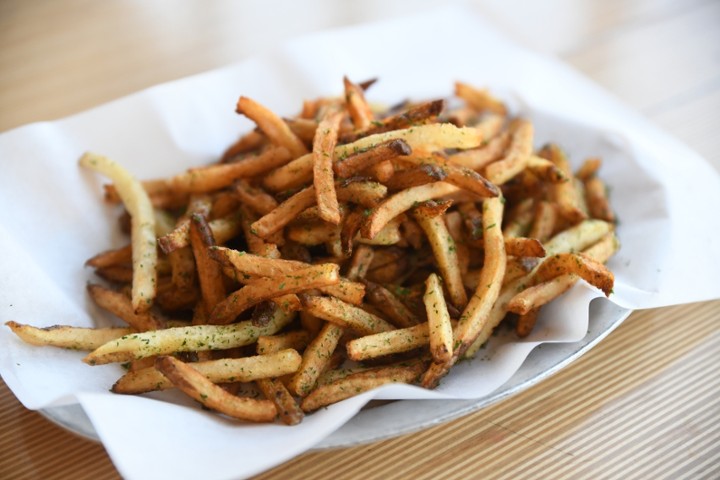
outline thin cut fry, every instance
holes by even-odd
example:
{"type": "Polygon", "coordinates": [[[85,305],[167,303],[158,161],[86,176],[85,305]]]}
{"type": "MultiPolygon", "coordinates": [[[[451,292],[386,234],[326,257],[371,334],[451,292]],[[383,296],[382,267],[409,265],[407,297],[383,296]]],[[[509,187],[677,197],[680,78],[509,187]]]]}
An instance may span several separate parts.
{"type": "Polygon", "coordinates": [[[278,413],[275,404],[269,400],[261,400],[245,397],[239,397],[231,394],[214,384],[190,366],[177,359],[167,356],[162,356],[155,360],[155,367],[173,382],[176,387],[206,407],[212,409],[229,416],[243,420],[255,422],[272,422],[278,413]]]}
{"type": "Polygon", "coordinates": [[[157,253],[155,231],[155,215],[148,196],[140,183],[126,170],[118,164],[106,157],[91,153],[85,153],[80,160],[80,165],[99,172],[111,178],[115,184],[118,193],[131,217],[132,226],[131,231],[132,256],[133,260],[132,301],[133,309],[138,313],[148,311],[157,293],[157,274],[156,270],[157,258],[157,253]]]}
{"type": "Polygon", "coordinates": [[[425,366],[421,363],[417,363],[411,366],[393,366],[364,371],[349,375],[329,384],[318,387],[302,401],[301,406],[305,412],[312,412],[324,406],[341,401],[354,395],[391,383],[411,383],[415,381],[425,366]]]}
{"type": "Polygon", "coordinates": [[[163,321],[155,315],[150,312],[136,313],[133,309],[129,298],[121,292],[117,292],[96,284],[88,284],[87,289],[90,296],[97,305],[120,318],[136,331],[146,331],[162,329],[165,325],[163,321]]]}
{"type": "Polygon", "coordinates": [[[311,314],[326,321],[351,329],[361,334],[366,335],[393,330],[393,326],[383,319],[373,314],[333,297],[306,296],[301,298],[305,310],[311,314]]]}
{"type": "Polygon", "coordinates": [[[535,274],[535,278],[537,282],[543,282],[556,277],[560,274],[567,273],[573,273],[584,279],[589,283],[603,291],[606,296],[609,296],[612,290],[614,282],[614,275],[601,263],[596,261],[585,255],[574,253],[560,253],[546,258],[539,266],[535,274]]]}
{"type": "Polygon", "coordinates": [[[164,355],[181,352],[227,349],[244,346],[256,342],[258,337],[262,335],[272,335],[289,323],[294,316],[278,309],[274,318],[267,325],[260,327],[254,326],[251,321],[244,321],[229,325],[200,325],[170,328],[150,332],[126,334],[118,339],[106,343],[94,350],[82,360],[89,365],[98,365],[116,362],[123,362],[155,355],[164,355]]]}
{"type": "MultiPolygon", "coordinates": [[[[267,355],[260,355],[238,358],[227,358],[215,360],[201,361],[192,363],[192,367],[213,383],[250,382],[265,378],[272,378],[294,373],[300,367],[301,357],[297,350],[287,349],[267,355]]],[[[155,369],[152,365],[150,366],[129,372],[122,376],[113,386],[111,390],[115,393],[130,394],[136,394],[168,389],[173,387],[172,382],[155,369]]]]}
{"type": "Polygon", "coordinates": [[[488,315],[498,299],[505,270],[506,260],[503,237],[501,227],[503,212],[503,202],[501,197],[488,199],[483,203],[484,255],[485,260],[476,291],[462,314],[454,331],[453,355],[451,361],[446,363],[433,363],[423,377],[422,385],[427,388],[435,386],[438,382],[469,348],[481,333],[488,319],[488,315]]]}
{"type": "Polygon", "coordinates": [[[431,354],[435,363],[446,363],[451,360],[453,353],[453,331],[442,288],[442,285],[437,275],[433,274],[429,275],[426,281],[426,288],[423,300],[427,314],[428,320],[428,328],[431,354]]]}
{"type": "Polygon", "coordinates": [[[62,325],[40,328],[11,321],[5,323],[20,339],[29,344],[41,346],[53,346],[72,350],[91,351],[108,342],[132,333],[132,328],[87,328],[62,325]]]}
{"type": "Polygon", "coordinates": [[[208,249],[213,246],[215,242],[208,224],[204,216],[197,214],[191,215],[190,238],[193,253],[197,267],[198,277],[204,305],[206,312],[212,311],[225,297],[225,289],[220,266],[210,256],[208,249]]]}
{"type": "Polygon", "coordinates": [[[272,143],[281,147],[285,147],[289,151],[293,158],[308,153],[307,148],[280,117],[259,103],[247,97],[241,96],[238,101],[236,109],[237,113],[243,114],[255,122],[272,143]]]}
{"type": "Polygon", "coordinates": [[[364,238],[373,239],[391,219],[409,210],[418,204],[428,200],[435,199],[458,191],[458,187],[444,182],[436,182],[436,183],[414,187],[404,190],[390,197],[373,210],[366,219],[361,229],[361,233],[364,238]]]}
{"type": "Polygon", "coordinates": [[[335,173],[341,178],[347,178],[382,162],[401,156],[406,156],[411,154],[412,150],[409,144],[405,141],[401,139],[392,139],[385,142],[378,144],[367,149],[347,156],[334,164],[335,173]]]}
{"type": "Polygon", "coordinates": [[[344,115],[341,111],[328,111],[325,117],[321,120],[315,135],[313,146],[313,184],[315,188],[315,196],[321,219],[336,225],[340,223],[341,218],[335,189],[333,168],[334,152],[337,141],[339,127],[344,115]]]}
{"type": "Polygon", "coordinates": [[[502,159],[488,165],[485,169],[486,176],[493,184],[500,185],[506,182],[523,170],[526,166],[532,152],[533,140],[533,127],[530,122],[523,120],[517,120],[510,124],[511,137],[511,141],[506,154],[502,159]]]}
{"type": "Polygon", "coordinates": [[[346,106],[355,127],[360,130],[367,128],[370,124],[374,117],[372,110],[365,99],[364,92],[360,86],[352,82],[345,76],[343,80],[344,85],[346,106]]]}
{"type": "Polygon", "coordinates": [[[245,286],[230,295],[213,309],[208,322],[217,325],[230,323],[241,313],[252,306],[269,299],[314,288],[339,284],[339,267],[334,264],[323,264],[276,276],[263,278],[245,286]]]}
{"type": "Polygon", "coordinates": [[[306,396],[314,387],[320,374],[324,369],[331,357],[343,333],[343,328],[332,323],[326,323],[316,337],[304,352],[301,365],[289,383],[289,389],[298,396],[306,396]]]}
{"type": "Polygon", "coordinates": [[[256,382],[265,397],[270,400],[275,404],[280,420],[287,425],[295,425],[301,422],[304,417],[304,413],[292,395],[281,381],[276,379],[261,379],[256,382]]]}
{"type": "Polygon", "coordinates": [[[419,206],[414,211],[414,217],[427,236],[453,305],[460,309],[464,308],[468,301],[463,282],[458,260],[456,244],[440,215],[433,215],[427,207],[419,206]]]}
{"type": "Polygon", "coordinates": [[[374,358],[410,351],[429,344],[430,338],[427,321],[424,323],[400,329],[363,336],[349,341],[346,346],[348,356],[351,360],[358,361],[362,361],[374,358]]]}
{"type": "Polygon", "coordinates": [[[387,316],[388,320],[399,328],[410,327],[420,323],[416,315],[407,308],[391,291],[384,287],[373,282],[366,281],[367,301],[377,309],[387,316]]]}

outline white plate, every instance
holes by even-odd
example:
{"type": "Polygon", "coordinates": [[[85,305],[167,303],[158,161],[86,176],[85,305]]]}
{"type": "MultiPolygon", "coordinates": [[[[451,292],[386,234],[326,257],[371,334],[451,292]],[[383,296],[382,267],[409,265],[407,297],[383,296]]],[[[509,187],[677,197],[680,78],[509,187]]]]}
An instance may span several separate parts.
{"type": "MultiPolygon", "coordinates": [[[[318,449],[341,448],[378,441],[438,425],[479,410],[506,398],[513,396],[542,381],[579,358],[604,338],[627,318],[632,311],[620,307],[602,299],[597,299],[590,304],[590,324],[587,336],[581,342],[569,343],[543,344],[535,349],[508,382],[488,396],[471,400],[401,400],[364,409],[337,430],[314,447],[318,449]]],[[[95,441],[99,441],[97,434],[86,414],[78,404],[40,410],[45,417],[62,427],[76,434],[95,441]]]]}

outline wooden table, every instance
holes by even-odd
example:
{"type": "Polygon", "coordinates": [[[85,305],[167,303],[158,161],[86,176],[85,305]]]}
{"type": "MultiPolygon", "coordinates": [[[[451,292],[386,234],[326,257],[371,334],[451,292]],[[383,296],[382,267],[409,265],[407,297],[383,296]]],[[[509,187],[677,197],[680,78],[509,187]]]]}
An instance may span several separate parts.
{"type": "MultiPolygon", "coordinates": [[[[589,354],[546,381],[492,407],[441,426],[370,445],[303,455],[257,478],[720,478],[720,372],[720,301],[637,312],[589,354]]],[[[429,9],[432,2],[336,2],[316,0],[297,5],[289,0],[269,8],[269,2],[199,2],[45,1],[3,0],[0,11],[0,132],[33,121],[56,119],[158,83],[234,62],[301,33],[429,9]]],[[[720,170],[720,3],[712,0],[580,0],[549,0],[534,2],[471,2],[472,6],[516,40],[536,50],[556,54],[702,154],[720,170]]],[[[119,477],[102,446],[67,433],[34,412],[25,410],[4,385],[0,382],[0,478],[52,478],[95,479],[119,477]]]]}

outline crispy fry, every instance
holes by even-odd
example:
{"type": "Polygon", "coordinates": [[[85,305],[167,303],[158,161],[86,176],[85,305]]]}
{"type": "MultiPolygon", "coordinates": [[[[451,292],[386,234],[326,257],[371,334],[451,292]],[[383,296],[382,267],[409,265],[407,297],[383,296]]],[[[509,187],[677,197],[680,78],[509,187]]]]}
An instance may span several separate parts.
{"type": "Polygon", "coordinates": [[[339,267],[334,264],[322,264],[271,277],[259,279],[245,286],[231,294],[214,308],[208,320],[211,324],[220,325],[230,323],[243,311],[263,301],[276,297],[319,287],[339,284],[339,267]]]}
{"type": "Polygon", "coordinates": [[[324,369],[331,357],[343,333],[343,328],[332,323],[326,323],[304,352],[301,365],[289,383],[289,389],[298,396],[305,397],[314,387],[317,379],[324,369]]]}
{"type": "Polygon", "coordinates": [[[92,365],[98,365],[116,362],[123,362],[155,355],[164,355],[180,352],[202,351],[240,347],[254,343],[260,335],[273,335],[290,322],[293,316],[278,308],[276,315],[269,324],[262,327],[255,327],[250,320],[228,325],[197,325],[185,327],[177,327],[142,333],[127,334],[116,340],[109,341],[94,350],[82,360],[86,363],[92,365]]]}
{"type": "Polygon", "coordinates": [[[535,274],[535,278],[537,282],[543,282],[564,273],[574,273],[602,291],[607,297],[611,293],[614,282],[614,275],[601,263],[596,261],[585,255],[573,253],[559,253],[545,259],[539,266],[535,274]]]}
{"type": "Polygon", "coordinates": [[[516,120],[510,123],[511,140],[507,152],[503,158],[495,162],[491,163],[485,167],[486,178],[491,182],[497,185],[503,184],[522,171],[526,166],[531,154],[533,145],[533,127],[530,122],[523,120],[516,120]]]}
{"type": "Polygon", "coordinates": [[[313,184],[315,188],[315,196],[321,219],[336,225],[340,223],[341,218],[335,189],[333,168],[334,152],[337,141],[339,127],[344,115],[341,111],[328,111],[327,115],[321,120],[315,135],[313,146],[313,184]]]}
{"type": "Polygon", "coordinates": [[[88,284],[87,291],[95,303],[99,306],[120,318],[136,331],[145,331],[162,329],[165,325],[163,321],[151,312],[137,313],[133,310],[130,299],[122,293],[111,290],[96,284],[88,284]]]}
{"type": "Polygon", "coordinates": [[[214,246],[215,241],[207,221],[205,217],[196,213],[191,216],[190,233],[190,241],[196,264],[201,293],[203,302],[206,312],[212,311],[218,303],[224,300],[226,294],[220,267],[210,256],[208,248],[214,246]]]}
{"type": "Polygon", "coordinates": [[[336,174],[341,178],[347,178],[375,165],[400,156],[406,156],[411,154],[412,150],[409,144],[405,141],[401,139],[392,139],[373,146],[367,149],[347,156],[335,163],[333,167],[336,174]]]}
{"type": "Polygon", "coordinates": [[[231,394],[211,382],[191,366],[170,356],[162,356],[155,360],[155,367],[179,389],[206,407],[212,409],[229,416],[243,420],[255,422],[272,422],[277,415],[277,409],[274,403],[269,400],[261,400],[245,397],[239,397],[231,394]]]}
{"type": "Polygon", "coordinates": [[[85,265],[97,268],[101,268],[121,265],[126,264],[130,264],[132,260],[132,249],[130,245],[126,245],[126,246],[116,249],[106,251],[96,255],[86,261],[85,265]]]}
{"type": "Polygon", "coordinates": [[[261,379],[256,382],[265,397],[270,400],[275,404],[280,420],[287,425],[295,425],[301,422],[304,417],[304,413],[292,395],[281,381],[274,379],[261,379]]]}
{"type": "MultiPolygon", "coordinates": [[[[211,249],[212,257],[221,262],[227,262],[237,269],[239,275],[270,277],[275,277],[311,267],[311,265],[302,262],[290,260],[265,258],[255,255],[245,253],[223,247],[215,247],[211,249]]],[[[337,284],[317,287],[319,290],[353,304],[361,304],[366,288],[360,283],[341,278],[337,284]]]]}
{"type": "MultiPolygon", "coordinates": [[[[249,382],[267,378],[274,378],[293,373],[299,368],[302,359],[299,353],[292,349],[286,349],[274,353],[238,358],[225,358],[217,360],[200,361],[192,363],[192,367],[209,380],[214,383],[249,382]]],[[[173,383],[152,366],[125,373],[113,386],[111,390],[115,393],[130,394],[136,394],[168,389],[173,387],[173,383]]]]}
{"type": "Polygon", "coordinates": [[[425,167],[427,166],[434,167],[437,171],[432,174],[428,172],[428,175],[436,180],[441,180],[450,183],[475,194],[481,198],[488,197],[494,197],[499,195],[499,191],[497,187],[477,172],[471,169],[454,165],[446,160],[439,160],[437,156],[421,154],[417,155],[410,155],[402,160],[409,162],[425,167]]]}
{"type": "Polygon", "coordinates": [[[434,363],[423,376],[422,385],[427,388],[435,386],[448,371],[471,346],[482,332],[488,320],[488,316],[499,296],[506,265],[506,257],[501,226],[503,214],[503,204],[502,197],[487,199],[483,204],[484,254],[485,261],[475,293],[460,317],[454,332],[453,355],[449,363],[434,363]]]}
{"type": "Polygon", "coordinates": [[[314,187],[308,187],[295,194],[277,207],[277,208],[265,215],[257,221],[252,224],[252,231],[261,238],[265,238],[282,229],[306,208],[312,205],[315,201],[315,191],[314,187]]]}
{"type": "Polygon", "coordinates": [[[550,144],[543,148],[539,155],[546,158],[556,165],[559,170],[568,178],[568,181],[560,183],[553,184],[549,186],[550,197],[556,204],[559,215],[566,219],[572,224],[576,224],[588,217],[587,214],[583,209],[580,203],[581,199],[577,189],[578,185],[574,178],[567,158],[564,152],[556,145],[550,144]]]}
{"type": "MultiPolygon", "coordinates": [[[[523,315],[528,314],[556,298],[574,285],[580,277],[575,273],[564,273],[548,280],[543,281],[538,273],[533,282],[542,282],[529,287],[516,294],[508,303],[508,310],[523,315]]],[[[620,248],[612,231],[596,243],[584,250],[583,253],[597,262],[605,262],[620,248]]],[[[527,324],[523,328],[533,328],[527,324]]]]}
{"type": "Polygon", "coordinates": [[[363,336],[349,341],[346,346],[348,356],[351,360],[358,361],[362,361],[398,353],[407,352],[429,344],[430,338],[427,321],[424,323],[404,328],[363,336]]]}
{"type": "Polygon", "coordinates": [[[478,89],[466,83],[457,81],[459,82],[455,82],[455,95],[463,99],[473,108],[479,111],[488,111],[503,115],[507,115],[507,110],[504,104],[499,100],[493,96],[485,89],[478,89]]]}
{"type": "MultiPolygon", "coordinates": [[[[209,222],[209,226],[217,243],[221,244],[236,236],[242,230],[241,219],[239,212],[234,212],[225,217],[212,220],[209,222]]],[[[164,253],[168,254],[175,250],[189,246],[189,230],[182,232],[178,235],[166,235],[159,243],[164,253]]]]}
{"type": "Polygon", "coordinates": [[[252,186],[245,180],[241,179],[236,182],[234,186],[235,193],[238,197],[243,205],[248,207],[260,215],[264,215],[275,209],[278,205],[277,201],[274,198],[259,187],[252,186]]]}
{"type": "Polygon", "coordinates": [[[373,210],[366,218],[361,230],[362,237],[370,239],[374,238],[391,219],[411,209],[416,205],[425,201],[435,199],[457,191],[459,187],[443,182],[437,182],[435,183],[409,188],[398,193],[390,197],[373,210]]]}
{"type": "Polygon", "coordinates": [[[352,374],[328,384],[317,388],[302,401],[301,406],[305,412],[312,412],[324,406],[341,401],[354,395],[391,383],[413,383],[421,373],[424,367],[420,362],[410,366],[391,366],[368,370],[352,374]]]}
{"type": "Polygon", "coordinates": [[[359,130],[367,128],[371,123],[374,117],[372,110],[366,100],[364,94],[363,89],[358,85],[352,82],[345,76],[343,79],[345,95],[345,102],[354,126],[359,130]]]}
{"type": "MultiPolygon", "coordinates": [[[[465,291],[459,266],[455,241],[448,231],[447,227],[441,217],[444,210],[435,213],[426,204],[415,208],[413,214],[415,219],[426,234],[434,254],[437,264],[449,293],[450,299],[454,306],[462,310],[467,304],[467,295],[465,291]]],[[[450,205],[446,203],[444,209],[450,205]]]]}
{"type": "Polygon", "coordinates": [[[492,139],[485,145],[479,148],[475,149],[462,150],[453,154],[448,157],[448,162],[467,168],[469,168],[477,171],[502,158],[509,146],[511,137],[509,131],[503,131],[492,139]]]}
{"type": "Polygon", "coordinates": [[[527,235],[531,238],[534,238],[541,242],[544,242],[551,237],[555,229],[557,222],[557,215],[555,207],[551,202],[545,201],[539,201],[536,207],[534,218],[532,222],[532,225],[527,235]]]}
{"type": "Polygon", "coordinates": [[[269,336],[262,336],[258,338],[256,352],[264,355],[277,352],[286,349],[293,349],[299,351],[305,350],[311,339],[310,334],[307,330],[296,330],[285,333],[269,336]]]}
{"type": "Polygon", "coordinates": [[[611,208],[607,195],[607,189],[604,183],[600,178],[594,176],[585,181],[585,191],[590,217],[600,219],[612,223],[615,221],[615,216],[611,208]]]}
{"type": "Polygon", "coordinates": [[[272,143],[276,145],[287,149],[293,158],[308,153],[307,149],[300,139],[295,135],[281,118],[265,107],[257,102],[247,97],[241,96],[238,101],[236,109],[237,113],[242,114],[253,120],[272,143]]]}
{"type": "Polygon", "coordinates": [[[131,234],[133,273],[131,298],[133,309],[139,313],[147,311],[152,304],[157,292],[156,284],[157,280],[156,266],[157,262],[157,253],[155,231],[155,217],[152,206],[146,193],[139,182],[126,170],[115,162],[107,158],[96,154],[86,153],[80,158],[80,165],[99,172],[111,178],[115,183],[118,193],[131,217],[132,226],[131,234]]]}
{"type": "Polygon", "coordinates": [[[536,239],[524,237],[509,237],[505,239],[505,248],[507,255],[522,257],[544,257],[546,253],[542,243],[536,239]]]}
{"type": "Polygon", "coordinates": [[[371,313],[333,297],[306,296],[301,299],[304,309],[312,315],[337,325],[351,329],[361,334],[366,335],[393,330],[393,326],[383,319],[371,313]]]}
{"type": "Polygon", "coordinates": [[[389,290],[380,285],[373,282],[366,281],[367,301],[386,316],[390,322],[400,328],[410,327],[416,325],[420,322],[416,315],[412,312],[389,290]]]}
{"type": "Polygon", "coordinates": [[[40,346],[53,346],[72,350],[91,351],[108,342],[133,333],[132,328],[85,328],[62,325],[40,328],[11,321],[4,323],[21,339],[28,344],[40,346]]]}
{"type": "Polygon", "coordinates": [[[453,331],[443,292],[442,285],[437,275],[433,274],[429,275],[426,281],[426,287],[423,300],[427,314],[428,322],[427,322],[431,354],[435,363],[445,363],[450,362],[453,354],[453,331]]]}
{"type": "Polygon", "coordinates": [[[385,118],[379,121],[373,122],[365,128],[354,133],[343,135],[342,142],[352,142],[360,138],[372,135],[402,129],[414,125],[418,125],[433,119],[439,115],[444,107],[444,100],[435,100],[414,106],[405,111],[385,118]]]}

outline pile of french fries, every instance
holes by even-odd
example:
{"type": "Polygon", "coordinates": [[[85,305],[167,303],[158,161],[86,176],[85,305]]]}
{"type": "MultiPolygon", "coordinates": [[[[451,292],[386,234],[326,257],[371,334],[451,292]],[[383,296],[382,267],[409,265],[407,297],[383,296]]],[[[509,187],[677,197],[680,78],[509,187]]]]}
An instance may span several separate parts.
{"type": "Polygon", "coordinates": [[[358,84],[344,78],[344,95],[304,101],[299,115],[284,119],[251,98],[240,97],[236,111],[256,123],[256,128],[240,137],[217,162],[161,179],[139,181],[113,160],[88,152],[79,163],[112,179],[105,187],[106,200],[124,206],[120,224],[130,233],[130,244],[95,256],[86,262],[104,282],[87,286],[93,302],[127,324],[118,328],[34,327],[13,322],[6,323],[26,343],[89,351],[84,360],[89,366],[121,362],[127,370],[111,388],[118,394],[136,394],[176,387],[208,408],[245,421],[299,423],[304,414],[384,384],[400,382],[434,388],[457,361],[474,355],[503,320],[522,337],[530,335],[541,308],[582,279],[609,295],[615,278],[604,264],[618,248],[613,215],[602,180],[597,175],[601,159],[589,158],[574,172],[562,148],[551,143],[535,151],[533,125],[525,119],[512,117],[503,103],[487,91],[457,81],[453,98],[420,103],[404,102],[387,109],[370,104],[364,94],[373,81],[358,84]]]}

